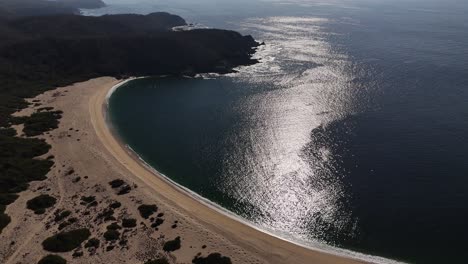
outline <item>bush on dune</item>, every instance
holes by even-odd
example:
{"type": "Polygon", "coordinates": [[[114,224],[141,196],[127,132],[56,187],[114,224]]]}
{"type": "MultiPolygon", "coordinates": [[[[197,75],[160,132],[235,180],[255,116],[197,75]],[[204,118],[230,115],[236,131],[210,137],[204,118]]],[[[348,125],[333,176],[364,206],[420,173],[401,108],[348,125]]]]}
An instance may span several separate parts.
{"type": "Polygon", "coordinates": [[[100,240],[96,238],[92,238],[87,241],[87,243],[83,246],[86,248],[99,248],[100,242],[100,240]]]}
{"type": "Polygon", "coordinates": [[[68,252],[80,246],[83,242],[89,238],[91,234],[89,230],[82,228],[84,229],[79,229],[66,232],[62,232],[46,239],[42,243],[43,248],[48,251],[53,252],[68,252]]]}
{"type": "Polygon", "coordinates": [[[24,127],[23,132],[29,137],[43,134],[45,132],[58,128],[59,120],[62,116],[62,111],[53,111],[51,112],[38,112],[34,113],[30,116],[24,119],[24,127]]]}
{"type": "Polygon", "coordinates": [[[169,252],[175,251],[181,248],[181,241],[180,237],[176,237],[174,240],[168,241],[164,244],[163,249],[164,251],[169,252]]]}
{"type": "Polygon", "coordinates": [[[212,253],[206,257],[202,257],[196,256],[192,261],[192,263],[197,264],[232,264],[232,263],[229,257],[222,256],[221,254],[217,253],[212,253]]]}
{"type": "Polygon", "coordinates": [[[106,241],[113,241],[118,240],[120,236],[120,232],[116,230],[108,230],[104,233],[104,237],[106,241]]]}
{"type": "Polygon", "coordinates": [[[0,234],[3,229],[4,228],[11,222],[11,218],[7,215],[3,213],[0,213],[0,234]]]}
{"type": "Polygon", "coordinates": [[[123,219],[122,222],[122,226],[125,228],[132,228],[137,226],[136,221],[136,219],[128,218],[130,219],[123,219]]]}
{"type": "Polygon", "coordinates": [[[34,211],[36,215],[37,214],[43,214],[45,211],[45,209],[49,208],[55,205],[57,199],[53,197],[45,194],[46,195],[40,195],[28,201],[27,202],[27,208],[34,211]]]}
{"type": "Polygon", "coordinates": [[[153,213],[157,212],[158,208],[156,205],[147,205],[143,204],[145,205],[140,205],[138,208],[139,211],[141,216],[146,219],[148,219],[153,213]]]}
{"type": "Polygon", "coordinates": [[[157,259],[147,261],[147,262],[144,263],[146,264],[169,264],[169,261],[166,259],[168,258],[162,257],[157,259]]]}
{"type": "Polygon", "coordinates": [[[120,179],[115,179],[117,180],[114,180],[110,182],[109,183],[110,186],[115,189],[116,188],[118,188],[125,184],[125,181],[124,181],[120,179]]]}
{"type": "Polygon", "coordinates": [[[44,257],[37,263],[40,264],[66,264],[67,262],[66,260],[59,256],[55,255],[49,255],[44,257]]]}

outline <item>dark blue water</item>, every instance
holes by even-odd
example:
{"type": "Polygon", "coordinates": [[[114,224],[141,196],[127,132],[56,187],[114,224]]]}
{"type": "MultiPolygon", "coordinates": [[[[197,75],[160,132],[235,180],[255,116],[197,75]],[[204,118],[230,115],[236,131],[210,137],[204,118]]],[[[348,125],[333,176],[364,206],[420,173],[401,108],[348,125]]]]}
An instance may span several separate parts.
{"type": "Polygon", "coordinates": [[[468,36],[468,1],[413,1],[303,1],[263,2],[251,1],[236,5],[229,1],[204,1],[197,5],[190,1],[161,2],[157,4],[125,5],[107,11],[147,7],[175,12],[205,25],[232,28],[252,35],[268,44],[256,53],[263,63],[242,69],[238,74],[210,79],[178,79],[170,78],[137,80],[117,90],[110,100],[110,111],[113,123],[125,141],[150,164],[173,179],[215,202],[268,230],[305,244],[323,243],[356,251],[414,263],[467,263],[468,225],[468,36]]]}

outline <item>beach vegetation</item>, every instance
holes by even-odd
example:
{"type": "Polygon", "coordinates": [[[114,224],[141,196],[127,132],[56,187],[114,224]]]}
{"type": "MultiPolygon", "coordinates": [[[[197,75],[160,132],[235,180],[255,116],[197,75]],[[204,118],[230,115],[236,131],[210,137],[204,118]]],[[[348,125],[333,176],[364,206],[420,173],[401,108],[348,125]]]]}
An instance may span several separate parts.
{"type": "Polygon", "coordinates": [[[160,218],[156,218],[156,219],[152,225],[150,226],[154,228],[161,226],[160,225],[164,223],[164,219],[160,218]]]}
{"type": "Polygon", "coordinates": [[[63,222],[59,224],[58,229],[58,230],[62,230],[71,225],[70,224],[69,222],[63,222]]]}
{"type": "Polygon", "coordinates": [[[115,222],[111,224],[106,227],[107,230],[118,230],[122,228],[121,226],[120,226],[115,222]]]}
{"type": "Polygon", "coordinates": [[[102,218],[106,221],[108,221],[112,219],[113,218],[114,210],[110,208],[106,208],[108,209],[105,209],[97,215],[97,219],[102,219],[102,218]]]}
{"type": "MultiPolygon", "coordinates": [[[[4,213],[7,205],[11,204],[17,199],[18,195],[16,194],[27,189],[30,181],[37,181],[44,180],[48,172],[54,163],[52,160],[45,160],[34,158],[45,154],[49,151],[50,147],[44,140],[29,138],[20,138],[16,137],[10,133],[4,133],[0,135],[0,233],[6,225],[10,222],[10,218],[4,213]]],[[[0,98],[0,124],[2,121],[1,106],[2,96],[0,98]]],[[[0,88],[0,95],[1,95],[1,86],[0,88]]]]}
{"type": "Polygon", "coordinates": [[[45,132],[58,128],[59,120],[62,116],[62,111],[51,111],[49,112],[37,112],[28,117],[21,117],[24,125],[23,131],[25,135],[29,136],[29,137],[41,135],[45,132]]]}
{"type": "Polygon", "coordinates": [[[0,233],[11,221],[10,215],[9,217],[8,215],[4,213],[0,213],[0,233]]]}
{"type": "Polygon", "coordinates": [[[106,241],[113,241],[118,240],[120,236],[120,232],[116,230],[108,230],[103,234],[105,235],[103,235],[106,241]]]}
{"type": "Polygon", "coordinates": [[[46,239],[42,243],[44,250],[52,252],[68,252],[78,247],[85,241],[89,238],[91,234],[89,230],[85,228],[80,228],[82,229],[78,229],[66,232],[61,232],[46,239]]]}
{"type": "Polygon", "coordinates": [[[143,218],[148,219],[153,213],[157,212],[158,208],[155,204],[151,205],[142,204],[144,205],[140,205],[138,208],[140,214],[143,218]]]}
{"type": "Polygon", "coordinates": [[[114,245],[109,245],[106,247],[106,251],[108,251],[108,252],[113,250],[115,247],[114,245]]]}
{"type": "Polygon", "coordinates": [[[166,257],[161,257],[153,260],[149,260],[144,263],[145,264],[168,264],[170,263],[166,257]]]}
{"type": "Polygon", "coordinates": [[[65,259],[57,255],[48,255],[39,260],[38,264],[65,264],[68,262],[65,259]]]}
{"type": "Polygon", "coordinates": [[[100,240],[96,238],[92,238],[90,239],[85,243],[84,247],[87,248],[99,248],[100,244],[100,240]]]}
{"type": "Polygon", "coordinates": [[[172,240],[165,242],[164,247],[163,245],[163,250],[167,252],[170,252],[175,251],[181,248],[181,238],[179,237],[177,237],[173,240],[172,240]]]}
{"type": "Polygon", "coordinates": [[[55,222],[59,222],[71,215],[71,211],[67,210],[63,211],[61,211],[56,213],[55,216],[54,220],[55,222]]]}
{"type": "Polygon", "coordinates": [[[192,263],[197,264],[232,264],[231,259],[228,257],[223,256],[219,253],[212,253],[206,257],[196,256],[192,261],[192,263]]]}
{"type": "Polygon", "coordinates": [[[117,180],[114,180],[110,182],[109,183],[110,186],[115,189],[120,187],[125,184],[126,184],[125,181],[124,181],[120,179],[115,179],[117,180]]]}
{"type": "Polygon", "coordinates": [[[128,185],[124,185],[124,187],[123,185],[117,193],[117,195],[123,195],[128,194],[131,190],[132,188],[128,185]]]}
{"type": "Polygon", "coordinates": [[[92,204],[90,203],[96,202],[96,197],[94,196],[82,196],[81,198],[82,204],[92,204]]]}
{"type": "Polygon", "coordinates": [[[35,214],[43,214],[47,208],[54,206],[56,202],[56,198],[53,197],[46,194],[44,194],[36,197],[32,199],[27,201],[27,208],[34,211],[35,214]]]}
{"type": "Polygon", "coordinates": [[[122,219],[122,226],[125,228],[133,228],[137,226],[136,219],[129,218],[126,218],[122,219]]]}
{"type": "Polygon", "coordinates": [[[110,205],[109,204],[110,208],[115,209],[120,208],[122,204],[120,202],[116,201],[114,203],[113,201],[110,205]]]}

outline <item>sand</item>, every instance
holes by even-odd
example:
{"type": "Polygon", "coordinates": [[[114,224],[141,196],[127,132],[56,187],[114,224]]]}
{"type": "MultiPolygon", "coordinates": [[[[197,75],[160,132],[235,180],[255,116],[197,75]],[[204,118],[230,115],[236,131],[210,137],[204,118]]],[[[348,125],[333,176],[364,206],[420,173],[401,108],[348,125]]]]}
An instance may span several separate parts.
{"type": "MultiPolygon", "coordinates": [[[[147,168],[129,152],[113,134],[106,123],[105,112],[106,94],[120,81],[109,77],[102,77],[44,93],[30,100],[40,100],[41,106],[27,108],[15,114],[19,116],[31,114],[35,108],[49,106],[64,111],[59,128],[43,136],[52,147],[50,153],[44,156],[54,155],[56,163],[45,181],[32,183],[28,191],[23,192],[18,200],[7,208],[7,214],[11,216],[12,221],[0,236],[0,259],[4,264],[21,263],[35,263],[48,253],[42,249],[41,242],[46,238],[58,232],[58,223],[53,222],[55,210],[60,209],[73,211],[70,217],[76,218],[76,222],[64,228],[65,231],[82,227],[89,228],[93,237],[101,239],[101,246],[95,250],[80,248],[71,252],[58,254],[68,259],[68,263],[143,263],[147,260],[164,256],[172,263],[190,263],[197,254],[204,256],[216,252],[231,258],[233,263],[315,263],[367,263],[363,261],[303,247],[283,240],[258,230],[222,212],[182,190],[147,168]],[[137,218],[137,227],[121,230],[123,243],[116,242],[106,243],[103,238],[106,227],[114,221],[105,221],[96,217],[101,212],[107,208],[115,200],[123,205],[115,211],[114,215],[118,222],[123,218],[137,218]],[[25,207],[26,201],[40,194],[48,194],[57,198],[57,204],[42,215],[36,215],[25,207]],[[151,220],[142,218],[136,208],[142,204],[156,204],[159,210],[153,217],[162,212],[164,223],[156,229],[151,227],[151,220]],[[120,195],[107,183],[116,179],[123,179],[133,188],[128,194],[120,195]],[[165,241],[171,240],[179,236],[182,240],[180,249],[173,252],[164,252],[162,248],[165,241]],[[97,206],[82,205],[81,196],[96,196],[97,206]],[[76,252],[84,254],[78,257],[71,256],[76,252]],[[108,246],[115,247],[108,251],[108,246]],[[176,228],[172,227],[177,220],[176,228]]],[[[20,133],[22,127],[16,127],[20,133]]]]}

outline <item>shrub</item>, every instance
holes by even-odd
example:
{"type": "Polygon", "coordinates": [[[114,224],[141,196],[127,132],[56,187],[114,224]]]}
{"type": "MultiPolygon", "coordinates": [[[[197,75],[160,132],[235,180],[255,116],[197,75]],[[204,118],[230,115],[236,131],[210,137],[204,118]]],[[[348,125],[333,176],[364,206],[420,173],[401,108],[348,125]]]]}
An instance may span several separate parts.
{"type": "Polygon", "coordinates": [[[94,202],[95,200],[95,196],[82,196],[81,199],[82,201],[88,204],[94,202]]]}
{"type": "Polygon", "coordinates": [[[146,219],[148,219],[153,213],[157,212],[158,208],[156,205],[140,205],[138,208],[139,211],[141,216],[146,219]]]}
{"type": "Polygon", "coordinates": [[[3,228],[4,228],[11,222],[11,218],[6,214],[2,213],[0,213],[0,233],[2,232],[3,228]]]}
{"type": "Polygon", "coordinates": [[[97,219],[105,218],[104,219],[105,221],[106,219],[106,221],[113,218],[114,210],[110,209],[106,209],[104,210],[97,215],[97,219]]]}
{"type": "Polygon", "coordinates": [[[84,228],[82,229],[73,230],[68,232],[62,232],[48,238],[42,242],[42,245],[45,250],[52,252],[67,252],[71,251],[81,245],[81,243],[88,239],[91,234],[89,230],[84,228]]]}
{"type": "Polygon", "coordinates": [[[103,234],[105,235],[103,235],[107,242],[108,241],[113,241],[118,240],[120,236],[120,232],[116,230],[108,230],[103,234]]]}
{"type": "Polygon", "coordinates": [[[29,137],[43,134],[45,132],[58,128],[59,120],[62,116],[62,111],[53,111],[51,112],[38,112],[34,113],[30,116],[24,118],[24,127],[23,132],[29,137]]]}
{"type": "Polygon", "coordinates": [[[44,257],[37,263],[40,264],[66,264],[67,262],[66,260],[59,256],[55,255],[48,255],[44,257]]]}
{"type": "Polygon", "coordinates": [[[117,180],[114,180],[110,182],[109,183],[110,186],[115,189],[120,187],[125,184],[125,181],[124,181],[120,179],[115,179],[117,180]]]}
{"type": "Polygon", "coordinates": [[[58,227],[58,230],[61,230],[65,228],[71,224],[68,222],[62,222],[64,223],[60,223],[58,227]]]}
{"type": "Polygon", "coordinates": [[[197,264],[232,264],[232,263],[229,257],[222,256],[221,254],[217,253],[212,253],[206,257],[202,257],[196,256],[192,261],[192,263],[197,264]]]}
{"type": "Polygon", "coordinates": [[[150,260],[144,263],[147,264],[169,264],[169,261],[166,259],[168,258],[162,257],[154,260],[150,260]]]}
{"type": "Polygon", "coordinates": [[[154,228],[159,226],[164,223],[164,219],[158,218],[157,218],[153,224],[150,226],[154,228]]]}
{"type": "Polygon", "coordinates": [[[58,222],[64,219],[70,215],[71,215],[71,211],[65,210],[67,211],[63,211],[57,214],[56,215],[54,219],[55,222],[58,222]]]}
{"type": "Polygon", "coordinates": [[[116,201],[117,202],[114,202],[110,204],[110,208],[116,209],[121,207],[121,203],[116,201]]]}
{"type": "Polygon", "coordinates": [[[126,228],[132,228],[137,226],[136,221],[136,219],[123,219],[122,222],[122,226],[126,228]]]}
{"type": "Polygon", "coordinates": [[[111,224],[108,226],[107,225],[107,230],[118,230],[122,228],[116,223],[113,223],[111,224]]]}
{"type": "Polygon", "coordinates": [[[176,237],[174,240],[168,241],[164,244],[163,249],[164,251],[169,252],[175,251],[181,248],[181,242],[180,237],[176,237]]]}
{"type": "Polygon", "coordinates": [[[86,248],[91,248],[89,247],[98,248],[100,244],[100,240],[96,238],[92,238],[87,241],[87,243],[83,246],[86,248]]]}
{"type": "Polygon", "coordinates": [[[37,214],[43,214],[47,208],[52,207],[56,202],[56,198],[52,197],[48,195],[40,195],[28,201],[27,202],[27,208],[34,211],[36,215],[37,214]]]}
{"type": "Polygon", "coordinates": [[[131,191],[131,187],[128,185],[123,186],[118,192],[117,195],[123,195],[127,194],[131,191]]]}
{"type": "Polygon", "coordinates": [[[37,111],[39,112],[46,111],[50,111],[54,109],[53,107],[40,107],[42,108],[38,108],[37,111]]]}

